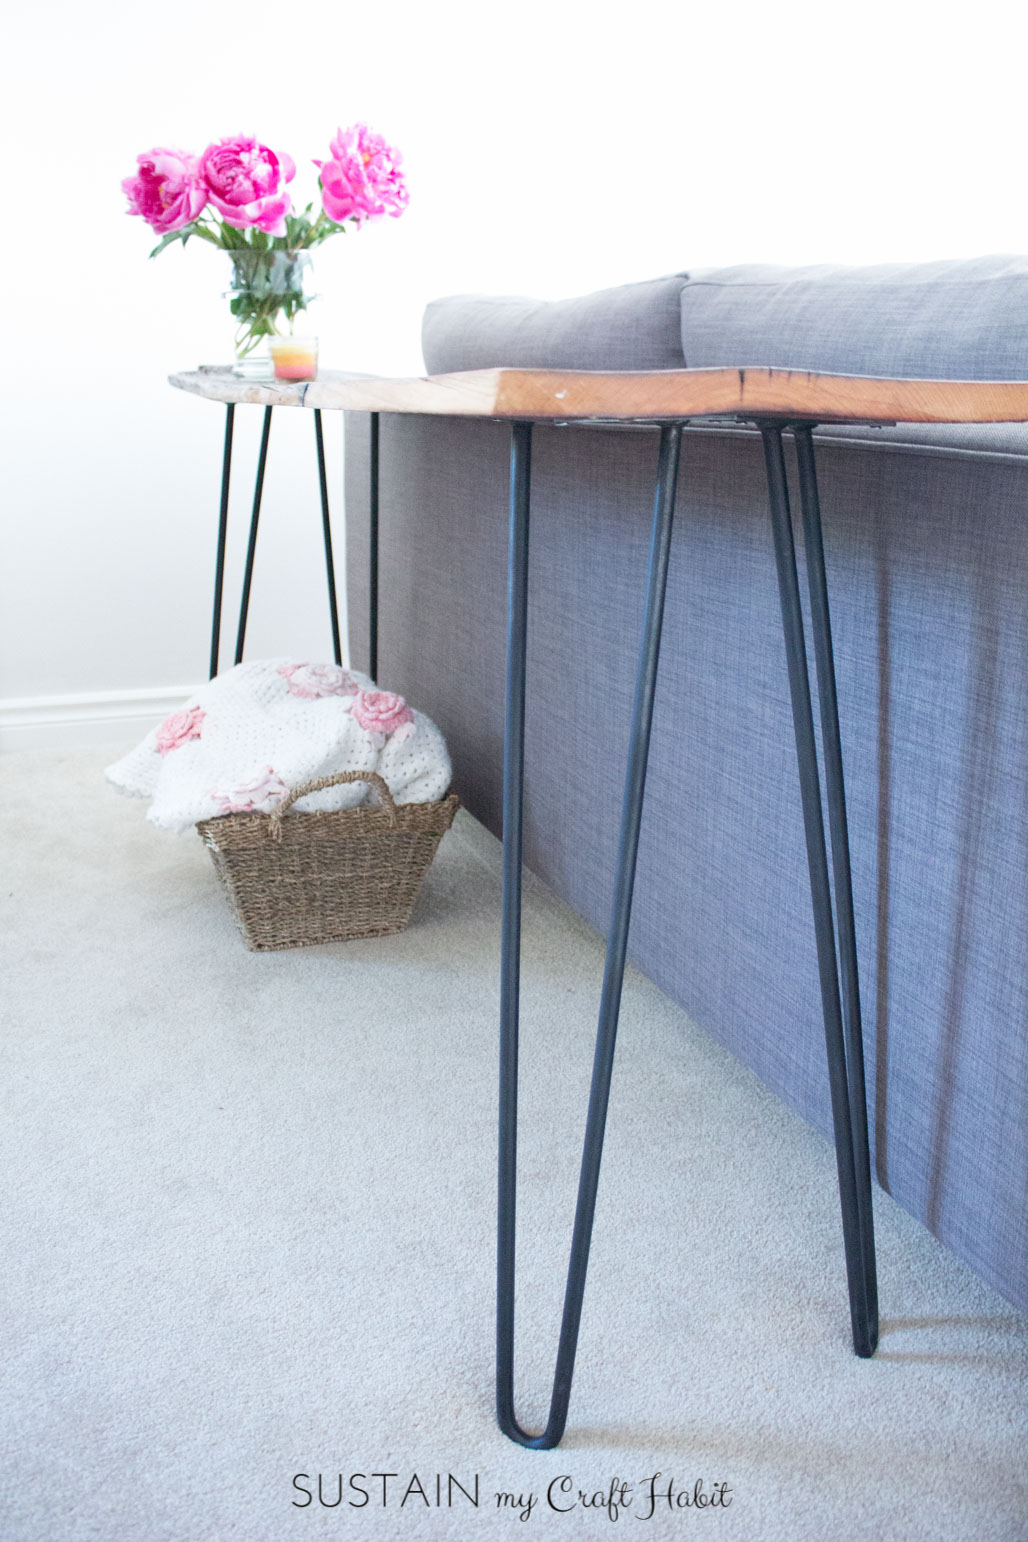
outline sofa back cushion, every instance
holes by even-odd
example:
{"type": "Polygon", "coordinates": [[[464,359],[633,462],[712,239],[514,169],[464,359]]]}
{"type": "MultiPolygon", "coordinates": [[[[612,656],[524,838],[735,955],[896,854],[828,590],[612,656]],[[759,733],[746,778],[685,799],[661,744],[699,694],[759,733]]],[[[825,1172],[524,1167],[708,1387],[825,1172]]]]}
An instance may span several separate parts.
{"type": "Polygon", "coordinates": [[[1028,257],[994,256],[968,260],[861,267],[818,266],[793,268],[753,265],[693,272],[681,295],[682,348],[689,367],[766,366],[900,378],[1028,379],[1028,257]]]}
{"type": "Polygon", "coordinates": [[[424,315],[422,339],[426,369],[430,374],[495,367],[558,368],[592,370],[637,370],[682,368],[680,296],[688,275],[681,273],[559,301],[477,295],[455,295],[430,302],[424,315]]]}

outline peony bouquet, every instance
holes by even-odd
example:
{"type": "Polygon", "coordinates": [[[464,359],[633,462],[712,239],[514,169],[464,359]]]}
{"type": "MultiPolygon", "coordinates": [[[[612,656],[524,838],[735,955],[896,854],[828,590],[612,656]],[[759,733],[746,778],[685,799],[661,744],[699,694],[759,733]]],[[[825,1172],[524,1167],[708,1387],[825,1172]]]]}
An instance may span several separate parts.
{"type": "Polygon", "coordinates": [[[360,122],[332,139],[327,160],[313,162],[319,169],[320,210],[311,202],[301,211],[295,210],[290,190],[297,168],[289,155],[271,150],[252,136],[237,135],[214,142],[199,156],[159,147],[137,156],[138,170],[121,184],[129,202],[128,214],[141,216],[161,238],[150,255],[155,256],[177,240],[185,245],[193,235],[228,252],[233,266],[232,312],[237,322],[237,357],[250,353],[262,339],[278,332],[283,318],[291,328],[298,312],[306,307],[303,278],[310,250],[330,237],[384,215],[399,217],[409,200],[398,151],[360,122]]]}

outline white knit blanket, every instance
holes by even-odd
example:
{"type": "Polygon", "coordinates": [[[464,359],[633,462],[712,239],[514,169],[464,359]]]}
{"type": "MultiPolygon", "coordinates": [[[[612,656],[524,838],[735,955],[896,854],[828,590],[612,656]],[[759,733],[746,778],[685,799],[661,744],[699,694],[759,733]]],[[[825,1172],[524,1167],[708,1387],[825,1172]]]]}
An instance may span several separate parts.
{"type": "MultiPolygon", "coordinates": [[[[372,770],[382,775],[398,804],[439,800],[448,789],[452,770],[444,741],[435,724],[394,693],[380,691],[367,676],[332,665],[277,659],[242,663],[210,681],[121,760],[106,769],[106,777],[123,792],[152,799],[147,818],[157,825],[177,832],[210,817],[232,812],[271,811],[293,787],[342,770],[372,770]]],[[[354,782],[309,795],[293,806],[299,810],[333,810],[376,801],[368,786],[354,782]]]]}

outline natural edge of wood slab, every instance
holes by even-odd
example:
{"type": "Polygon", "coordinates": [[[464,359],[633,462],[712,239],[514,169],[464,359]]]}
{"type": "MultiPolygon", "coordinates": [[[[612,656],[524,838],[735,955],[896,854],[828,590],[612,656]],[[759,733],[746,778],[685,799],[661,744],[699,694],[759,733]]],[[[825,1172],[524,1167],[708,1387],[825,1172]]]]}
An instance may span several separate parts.
{"type": "Polygon", "coordinates": [[[747,367],[616,373],[501,368],[401,379],[324,372],[313,382],[296,385],[239,381],[227,371],[209,369],[171,375],[171,385],[219,401],[391,413],[532,420],[670,421],[712,416],[758,420],[869,423],[975,423],[1028,421],[1028,382],[998,382],[900,379],[824,374],[767,367],[747,367]]]}
{"type": "MultiPolygon", "coordinates": [[[[197,370],[172,373],[168,377],[169,384],[190,394],[225,404],[247,404],[290,407],[315,406],[322,404],[305,402],[305,395],[312,382],[254,381],[236,377],[229,366],[202,366],[197,370]]],[[[321,376],[324,382],[374,380],[371,376],[328,371],[321,376]]]]}

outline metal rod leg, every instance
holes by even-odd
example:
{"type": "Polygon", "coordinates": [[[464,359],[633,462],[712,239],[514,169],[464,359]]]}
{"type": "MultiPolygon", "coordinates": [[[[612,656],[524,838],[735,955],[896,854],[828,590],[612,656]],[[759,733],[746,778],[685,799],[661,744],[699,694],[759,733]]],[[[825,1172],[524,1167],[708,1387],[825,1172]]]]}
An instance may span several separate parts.
{"type": "Polygon", "coordinates": [[[339,666],[342,662],[341,638],[339,625],[330,520],[328,492],[321,409],[314,409],[314,422],[318,465],[326,572],[333,643],[334,663],[339,666]]]}
{"type": "Polygon", "coordinates": [[[234,664],[239,664],[243,657],[247,621],[257,540],[259,520],[273,408],[266,407],[264,415],[249,533],[234,660],[234,664]]]}
{"type": "Polygon", "coordinates": [[[682,426],[662,427],[645,615],[637,674],[616,873],[588,1112],[563,1313],[549,1414],[545,1430],[534,1437],[518,1425],[513,1404],[518,998],[527,573],[529,425],[516,425],[512,451],[507,726],[504,786],[504,921],[501,996],[501,1056],[497,1359],[497,1415],[501,1430],[517,1443],[537,1449],[550,1449],[560,1441],[566,1422],[584,1294],[620,1008],[657,673],[682,426]]]}
{"type": "Polygon", "coordinates": [[[217,546],[210,660],[210,679],[217,675],[219,652],[222,602],[228,515],[232,445],[234,421],[234,404],[228,403],[226,409],[226,422],[224,443],[218,539],[217,546]]]}
{"type": "Polygon", "coordinates": [[[379,413],[370,413],[369,471],[370,475],[369,500],[369,653],[368,672],[372,679],[377,681],[378,675],[379,585],[379,413]]]}
{"type": "Polygon", "coordinates": [[[819,697],[833,873],[845,1047],[852,1128],[867,1337],[856,1343],[857,1353],[865,1357],[873,1354],[878,1338],[878,1303],[863,1044],[849,842],[834,660],[814,450],[810,427],[798,427],[795,434],[811,614],[819,697]]]}
{"type": "Polygon", "coordinates": [[[863,1357],[873,1352],[874,1344],[865,1292],[864,1257],[854,1155],[854,1140],[839,989],[834,926],[806,654],[781,432],[777,425],[762,430],[798,762],[824,1020],[854,1349],[863,1357]]]}

